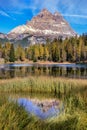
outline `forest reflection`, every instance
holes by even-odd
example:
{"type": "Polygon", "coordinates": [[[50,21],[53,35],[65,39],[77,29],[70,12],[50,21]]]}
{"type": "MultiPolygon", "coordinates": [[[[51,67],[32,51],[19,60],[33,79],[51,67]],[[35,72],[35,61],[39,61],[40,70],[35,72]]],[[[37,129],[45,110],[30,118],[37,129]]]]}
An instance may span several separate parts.
{"type": "Polygon", "coordinates": [[[62,77],[77,78],[83,78],[83,79],[87,78],[87,67],[77,67],[61,66],[51,66],[45,65],[41,66],[39,65],[25,66],[27,65],[23,66],[18,66],[8,65],[0,69],[0,79],[5,79],[19,77],[35,76],[50,76],[59,77],[57,76],[62,77]]]}

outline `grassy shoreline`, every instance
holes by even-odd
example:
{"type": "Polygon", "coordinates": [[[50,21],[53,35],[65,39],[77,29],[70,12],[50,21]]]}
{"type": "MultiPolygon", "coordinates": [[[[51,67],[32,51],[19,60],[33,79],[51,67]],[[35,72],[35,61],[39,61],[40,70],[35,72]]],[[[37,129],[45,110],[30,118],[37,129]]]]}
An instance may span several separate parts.
{"type": "Polygon", "coordinates": [[[22,61],[8,62],[4,63],[6,62],[0,62],[0,65],[7,64],[12,64],[10,63],[15,64],[29,64],[33,65],[33,64],[46,65],[50,65],[63,64],[87,64],[87,61],[82,62],[84,61],[78,62],[66,62],[68,61],[64,62],[60,62],[46,61],[39,61],[35,62],[27,60],[23,61],[22,61]]]}
{"type": "Polygon", "coordinates": [[[48,77],[39,76],[41,77],[35,77],[29,76],[31,77],[23,78],[18,78],[6,80],[0,80],[0,92],[3,93],[4,99],[1,95],[0,98],[0,129],[2,130],[4,129],[11,130],[87,130],[87,105],[86,93],[87,91],[87,80],[77,79],[60,78],[48,77]],[[26,112],[24,108],[20,106],[16,103],[12,102],[10,102],[6,99],[5,98],[5,92],[11,93],[13,92],[17,93],[18,92],[32,92],[30,93],[36,92],[36,94],[39,93],[49,93],[57,95],[64,95],[65,107],[64,113],[57,117],[45,120],[42,120],[29,113],[26,112]],[[85,94],[82,93],[86,92],[85,93],[85,94]]]}
{"type": "Polygon", "coordinates": [[[85,79],[77,79],[61,78],[52,77],[42,76],[38,77],[28,76],[30,77],[20,78],[8,79],[0,80],[0,92],[35,92],[50,93],[59,93],[63,94],[69,91],[75,90],[74,91],[76,92],[80,90],[80,89],[82,90],[87,88],[87,80],[85,79]]]}
{"type": "Polygon", "coordinates": [[[0,62],[0,65],[5,64],[12,64],[10,63],[16,64],[14,63],[19,64],[38,64],[45,65],[58,64],[75,64],[77,63],[65,62],[59,62],[47,61],[39,61],[35,62],[27,60],[25,61],[19,61],[11,62],[3,63],[5,62],[0,62]]]}

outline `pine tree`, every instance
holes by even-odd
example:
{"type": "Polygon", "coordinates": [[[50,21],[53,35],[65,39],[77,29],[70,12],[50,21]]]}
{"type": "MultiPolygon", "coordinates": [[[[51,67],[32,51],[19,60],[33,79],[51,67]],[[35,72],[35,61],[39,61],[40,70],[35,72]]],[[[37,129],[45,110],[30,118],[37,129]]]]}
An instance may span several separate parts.
{"type": "Polygon", "coordinates": [[[19,60],[24,61],[25,59],[25,52],[24,48],[21,48],[23,47],[19,44],[16,49],[16,59],[19,60]]]}
{"type": "Polygon", "coordinates": [[[9,42],[5,43],[5,44],[3,48],[3,57],[5,60],[5,62],[8,62],[9,61],[9,57],[11,44],[9,42]]]}
{"type": "Polygon", "coordinates": [[[2,54],[3,52],[2,48],[2,44],[0,42],[0,58],[2,58],[2,54]]]}
{"type": "Polygon", "coordinates": [[[45,44],[44,48],[44,52],[43,57],[44,61],[48,60],[49,56],[49,53],[47,48],[45,44]]]}
{"type": "Polygon", "coordinates": [[[43,60],[44,49],[42,44],[40,44],[39,47],[39,59],[42,60],[43,60]]]}
{"type": "Polygon", "coordinates": [[[15,53],[14,46],[15,45],[11,44],[9,56],[9,61],[11,62],[15,62],[15,53]]]}

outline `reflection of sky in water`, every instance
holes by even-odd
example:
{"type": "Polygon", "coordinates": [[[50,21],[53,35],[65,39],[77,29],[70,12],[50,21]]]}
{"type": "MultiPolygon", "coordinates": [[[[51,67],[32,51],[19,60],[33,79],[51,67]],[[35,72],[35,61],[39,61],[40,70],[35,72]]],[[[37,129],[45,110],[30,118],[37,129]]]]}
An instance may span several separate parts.
{"type": "Polygon", "coordinates": [[[33,66],[30,64],[9,64],[9,66],[16,67],[28,66],[33,66]]]}
{"type": "Polygon", "coordinates": [[[67,67],[72,68],[87,68],[87,64],[64,64],[60,63],[62,64],[45,64],[47,65],[43,64],[45,65],[41,64],[6,64],[0,65],[0,68],[4,68],[5,69],[7,67],[25,67],[32,66],[45,67],[50,67],[48,66],[55,67],[64,67],[69,68],[67,67]]]}
{"type": "Polygon", "coordinates": [[[19,98],[18,101],[18,103],[24,107],[26,111],[31,113],[37,116],[42,119],[46,119],[52,117],[54,117],[60,114],[61,112],[62,110],[63,112],[63,105],[60,111],[60,108],[53,106],[50,107],[47,111],[43,111],[41,107],[42,106],[39,106],[35,104],[34,103],[34,102],[25,98],[19,98]]]}

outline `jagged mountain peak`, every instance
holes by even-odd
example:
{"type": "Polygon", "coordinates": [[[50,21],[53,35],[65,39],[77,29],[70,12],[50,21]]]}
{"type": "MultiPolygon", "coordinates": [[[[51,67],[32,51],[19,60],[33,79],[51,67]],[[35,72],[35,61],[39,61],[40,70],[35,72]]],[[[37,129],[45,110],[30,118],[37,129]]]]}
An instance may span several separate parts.
{"type": "Polygon", "coordinates": [[[54,11],[54,16],[61,16],[62,18],[62,16],[57,10],[55,13],[54,11]]]}
{"type": "Polygon", "coordinates": [[[37,19],[41,18],[39,19],[45,18],[45,19],[49,17],[50,18],[54,17],[53,16],[52,13],[47,10],[48,9],[44,9],[40,11],[41,12],[32,19],[34,19],[39,18],[37,19]]]}
{"type": "Polygon", "coordinates": [[[38,15],[42,14],[45,15],[50,15],[59,16],[63,17],[62,16],[58,11],[54,12],[54,14],[51,13],[48,9],[44,8],[45,9],[42,9],[38,15]]]}
{"type": "Polygon", "coordinates": [[[50,13],[50,11],[49,11],[45,8],[41,10],[40,13],[50,13]]]}
{"type": "Polygon", "coordinates": [[[64,38],[69,37],[75,36],[76,34],[70,26],[68,22],[62,17],[61,13],[57,12],[56,12],[53,14],[46,9],[42,9],[40,13],[31,19],[31,21],[29,21],[24,25],[19,26],[13,29],[8,35],[8,36],[11,40],[12,38],[15,39],[19,39],[21,36],[21,38],[29,35],[28,41],[29,40],[31,35],[34,38],[32,39],[36,39],[35,42],[37,41],[37,38],[41,44],[41,40],[42,42],[44,38],[46,40],[47,38],[52,39],[57,38],[61,36],[64,38]]]}

